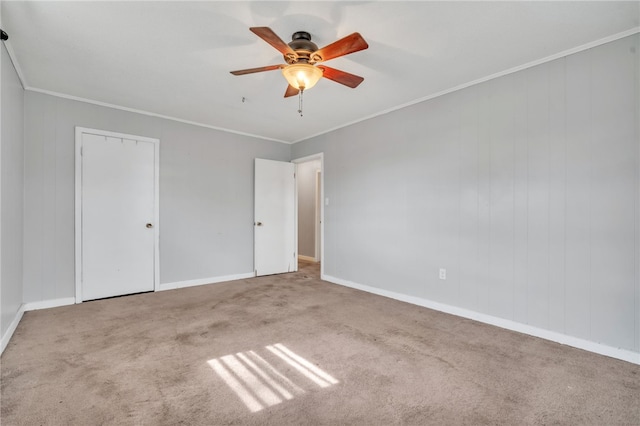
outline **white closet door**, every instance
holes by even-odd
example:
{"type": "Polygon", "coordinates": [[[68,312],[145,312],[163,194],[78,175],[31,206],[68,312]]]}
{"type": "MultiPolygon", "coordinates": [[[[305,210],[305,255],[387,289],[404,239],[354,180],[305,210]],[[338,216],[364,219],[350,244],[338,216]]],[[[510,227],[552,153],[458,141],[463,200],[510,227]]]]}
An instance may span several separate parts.
{"type": "Polygon", "coordinates": [[[81,139],[81,284],[82,301],[154,290],[156,247],[155,241],[157,229],[155,208],[156,202],[156,154],[157,144],[146,141],[83,133],[81,139]]]}

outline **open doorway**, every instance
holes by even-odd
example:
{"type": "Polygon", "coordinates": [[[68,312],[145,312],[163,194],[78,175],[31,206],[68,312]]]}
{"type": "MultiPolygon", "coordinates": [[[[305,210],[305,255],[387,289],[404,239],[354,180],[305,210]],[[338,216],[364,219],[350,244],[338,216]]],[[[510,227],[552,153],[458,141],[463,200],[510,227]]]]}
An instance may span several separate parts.
{"type": "Polygon", "coordinates": [[[311,156],[292,161],[296,164],[297,216],[297,230],[298,258],[301,264],[307,263],[322,264],[322,222],[323,210],[322,205],[323,173],[323,159],[322,154],[311,156]]]}

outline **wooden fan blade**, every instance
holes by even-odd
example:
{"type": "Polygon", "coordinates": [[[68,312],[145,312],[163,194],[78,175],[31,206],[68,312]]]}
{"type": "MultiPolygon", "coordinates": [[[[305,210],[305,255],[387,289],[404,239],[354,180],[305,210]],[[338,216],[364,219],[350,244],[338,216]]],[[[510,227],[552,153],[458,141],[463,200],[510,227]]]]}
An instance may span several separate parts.
{"type": "Polygon", "coordinates": [[[362,50],[367,49],[368,45],[361,35],[356,32],[322,48],[313,53],[312,56],[318,55],[322,58],[318,62],[325,61],[362,50]]]}
{"type": "Polygon", "coordinates": [[[274,70],[283,68],[286,65],[269,65],[271,66],[267,66],[255,68],[233,71],[229,72],[234,75],[243,75],[247,74],[274,70]]]}
{"type": "Polygon", "coordinates": [[[317,67],[323,70],[323,77],[352,88],[356,88],[365,78],[323,65],[317,67]]]}
{"type": "Polygon", "coordinates": [[[289,55],[293,55],[293,57],[297,57],[296,52],[286,43],[268,27],[251,27],[250,30],[259,37],[261,38],[272,46],[285,56],[289,55]]]}
{"type": "Polygon", "coordinates": [[[284,95],[285,98],[297,95],[299,92],[299,90],[290,85],[289,84],[284,95]]]}

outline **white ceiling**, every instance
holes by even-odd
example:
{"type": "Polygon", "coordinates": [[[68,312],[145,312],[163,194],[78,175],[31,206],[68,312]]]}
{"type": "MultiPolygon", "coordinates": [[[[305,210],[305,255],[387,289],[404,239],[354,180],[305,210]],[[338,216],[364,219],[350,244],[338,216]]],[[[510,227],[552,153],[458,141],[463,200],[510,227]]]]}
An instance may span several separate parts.
{"type": "Polygon", "coordinates": [[[295,142],[402,106],[486,77],[625,33],[637,32],[640,21],[639,2],[517,2],[281,1],[180,2],[2,1],[2,28],[9,33],[8,47],[27,89],[56,93],[150,113],[283,142],[295,142]],[[320,48],[357,30],[369,44],[369,49],[326,62],[331,66],[366,78],[355,90],[325,79],[304,94],[304,117],[297,115],[298,97],[283,99],[286,83],[279,70],[234,77],[228,71],[282,63],[282,55],[247,29],[252,26],[269,26],[287,43],[295,30],[309,31],[320,48]]]}

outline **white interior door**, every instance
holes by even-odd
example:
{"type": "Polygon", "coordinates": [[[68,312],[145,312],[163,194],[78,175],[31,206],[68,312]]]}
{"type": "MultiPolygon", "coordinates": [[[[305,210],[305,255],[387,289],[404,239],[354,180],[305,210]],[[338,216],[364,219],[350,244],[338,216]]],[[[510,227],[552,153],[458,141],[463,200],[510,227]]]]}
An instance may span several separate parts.
{"type": "Polygon", "coordinates": [[[80,287],[77,291],[82,301],[154,290],[156,281],[158,219],[157,214],[157,141],[136,139],[85,132],[81,132],[79,140],[81,157],[79,194],[80,208],[80,258],[80,287]]]}
{"type": "Polygon", "coordinates": [[[254,261],[256,276],[268,275],[296,271],[297,267],[296,245],[295,173],[295,165],[291,163],[260,159],[255,159],[255,166],[254,238],[254,261]]]}

